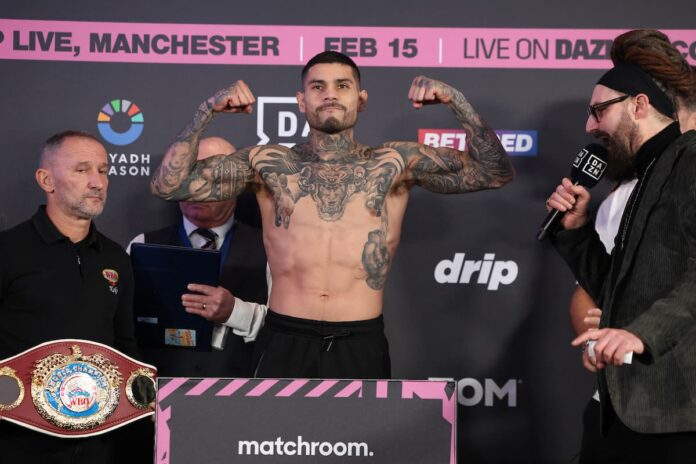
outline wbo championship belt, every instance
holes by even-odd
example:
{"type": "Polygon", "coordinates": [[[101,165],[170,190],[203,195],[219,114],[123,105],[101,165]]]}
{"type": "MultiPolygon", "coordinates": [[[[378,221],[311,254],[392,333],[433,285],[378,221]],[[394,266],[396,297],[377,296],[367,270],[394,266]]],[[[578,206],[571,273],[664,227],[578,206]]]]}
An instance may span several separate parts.
{"type": "Polygon", "coordinates": [[[79,339],[63,339],[44,343],[14,356],[0,361],[0,420],[5,420],[36,431],[63,438],[78,438],[101,434],[147,416],[154,415],[154,410],[149,406],[156,398],[156,367],[141,363],[106,345],[79,339]]]}

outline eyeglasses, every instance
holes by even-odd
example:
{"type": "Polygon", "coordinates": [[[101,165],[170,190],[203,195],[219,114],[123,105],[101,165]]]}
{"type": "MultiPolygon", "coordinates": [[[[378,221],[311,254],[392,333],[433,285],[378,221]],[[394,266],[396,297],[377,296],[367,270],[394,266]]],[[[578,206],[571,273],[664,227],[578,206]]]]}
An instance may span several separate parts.
{"type": "Polygon", "coordinates": [[[602,102],[591,105],[588,106],[587,111],[588,116],[592,116],[596,122],[599,122],[599,113],[610,105],[621,102],[630,97],[630,95],[624,95],[619,97],[602,102]]]}

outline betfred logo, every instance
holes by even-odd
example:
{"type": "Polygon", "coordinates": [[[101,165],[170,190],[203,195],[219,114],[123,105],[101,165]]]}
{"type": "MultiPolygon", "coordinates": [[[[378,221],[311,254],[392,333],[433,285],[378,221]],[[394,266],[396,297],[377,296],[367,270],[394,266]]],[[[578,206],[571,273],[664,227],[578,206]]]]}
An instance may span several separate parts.
{"type": "MultiPolygon", "coordinates": [[[[495,132],[504,148],[509,155],[516,156],[537,156],[537,131],[522,131],[496,130],[495,132]]],[[[454,148],[463,152],[466,148],[466,134],[464,130],[460,129],[419,129],[419,143],[437,148],[442,147],[454,148]]]]}
{"type": "Polygon", "coordinates": [[[453,260],[446,259],[439,262],[436,266],[434,272],[434,277],[437,282],[441,284],[468,284],[473,283],[485,285],[489,291],[495,291],[499,289],[500,285],[509,285],[515,281],[518,274],[518,265],[513,261],[507,261],[495,260],[495,253],[489,253],[484,254],[483,260],[465,260],[465,253],[455,253],[453,260]]]}

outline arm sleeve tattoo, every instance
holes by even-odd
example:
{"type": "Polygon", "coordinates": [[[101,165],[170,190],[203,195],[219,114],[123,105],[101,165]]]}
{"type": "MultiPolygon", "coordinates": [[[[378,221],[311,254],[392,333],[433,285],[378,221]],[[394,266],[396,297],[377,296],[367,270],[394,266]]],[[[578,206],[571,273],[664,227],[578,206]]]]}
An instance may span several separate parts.
{"type": "Polygon", "coordinates": [[[466,132],[467,150],[463,152],[450,148],[435,148],[411,142],[387,142],[383,147],[393,149],[400,153],[407,165],[404,181],[419,185],[428,190],[438,193],[459,193],[501,187],[513,178],[514,171],[505,151],[493,130],[487,125],[459,91],[450,87],[452,99],[449,105],[466,132]]]}
{"type": "Polygon", "coordinates": [[[207,101],[200,105],[191,122],[180,132],[175,141],[169,148],[151,181],[151,193],[168,200],[218,201],[233,198],[254,180],[254,173],[249,161],[251,152],[259,147],[243,149],[231,154],[223,154],[196,161],[200,136],[213,118],[212,105],[207,101]]]}

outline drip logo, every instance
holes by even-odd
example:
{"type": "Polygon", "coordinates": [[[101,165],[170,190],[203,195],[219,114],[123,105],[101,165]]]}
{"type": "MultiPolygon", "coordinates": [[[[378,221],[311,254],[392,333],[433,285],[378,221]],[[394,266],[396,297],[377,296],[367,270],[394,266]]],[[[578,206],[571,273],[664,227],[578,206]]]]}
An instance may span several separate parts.
{"type": "Polygon", "coordinates": [[[137,140],[142,133],[144,128],[144,120],[143,115],[139,107],[134,103],[128,100],[120,99],[115,99],[104,105],[98,115],[98,129],[100,134],[105,140],[114,145],[122,146],[130,144],[137,140]]]}
{"type": "Polygon", "coordinates": [[[485,253],[483,260],[465,260],[465,253],[456,253],[453,260],[443,260],[438,263],[435,268],[434,273],[435,280],[441,284],[454,283],[465,284],[474,283],[486,285],[488,290],[493,291],[498,290],[500,285],[508,285],[514,282],[518,274],[518,265],[513,261],[505,261],[495,260],[495,253],[485,253]]]}

